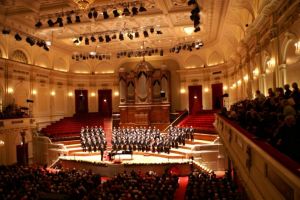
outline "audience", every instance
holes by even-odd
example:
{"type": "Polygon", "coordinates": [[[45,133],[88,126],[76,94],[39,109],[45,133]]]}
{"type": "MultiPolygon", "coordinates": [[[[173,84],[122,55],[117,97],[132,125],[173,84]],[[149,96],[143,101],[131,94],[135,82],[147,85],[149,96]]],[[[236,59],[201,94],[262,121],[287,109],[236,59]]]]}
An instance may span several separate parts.
{"type": "Polygon", "coordinates": [[[188,183],[186,192],[185,197],[186,200],[211,199],[211,200],[218,199],[225,199],[236,200],[241,199],[240,196],[239,192],[237,191],[237,187],[230,177],[228,172],[227,172],[223,178],[217,178],[215,174],[213,172],[211,173],[196,170],[196,171],[189,175],[189,181],[188,183]]]}
{"type": "Polygon", "coordinates": [[[232,105],[229,112],[223,111],[222,114],[239,123],[241,127],[246,129],[257,137],[260,138],[265,139],[271,144],[278,149],[300,163],[300,149],[295,145],[300,144],[300,134],[300,92],[297,83],[292,83],[293,91],[289,90],[289,85],[284,85],[285,93],[283,88],[276,88],[275,94],[271,88],[267,90],[269,95],[266,99],[259,91],[256,91],[256,98],[253,100],[243,100],[232,105]]]}

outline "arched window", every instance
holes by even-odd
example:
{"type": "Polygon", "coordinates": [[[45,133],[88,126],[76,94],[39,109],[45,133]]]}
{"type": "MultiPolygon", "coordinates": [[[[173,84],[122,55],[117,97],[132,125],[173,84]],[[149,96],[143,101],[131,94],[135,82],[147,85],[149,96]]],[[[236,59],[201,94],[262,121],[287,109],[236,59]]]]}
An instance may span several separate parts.
{"type": "Polygon", "coordinates": [[[15,50],[13,53],[11,59],[12,57],[12,60],[24,63],[28,63],[28,59],[24,52],[20,50],[15,50]]]}

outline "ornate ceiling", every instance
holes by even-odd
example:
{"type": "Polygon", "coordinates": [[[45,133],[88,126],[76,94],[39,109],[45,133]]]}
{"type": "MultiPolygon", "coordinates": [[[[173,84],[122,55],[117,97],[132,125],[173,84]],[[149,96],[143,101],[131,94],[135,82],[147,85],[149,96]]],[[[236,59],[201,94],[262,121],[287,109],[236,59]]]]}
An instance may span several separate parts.
{"type": "Polygon", "coordinates": [[[205,44],[204,49],[209,47],[217,49],[225,58],[229,58],[233,51],[235,51],[240,40],[244,38],[248,28],[255,19],[264,6],[273,0],[208,0],[210,1],[198,0],[197,2],[201,8],[201,31],[188,35],[184,30],[185,27],[193,27],[193,22],[190,18],[190,13],[194,6],[188,6],[188,0],[148,0],[138,1],[128,0],[124,1],[110,0],[97,0],[90,6],[99,12],[97,18],[89,19],[88,14],[89,10],[79,12],[78,8],[72,0],[0,0],[0,25],[9,27],[22,33],[29,34],[44,40],[50,40],[55,46],[71,52],[82,51],[90,52],[96,50],[105,53],[109,53],[132,49],[139,49],[145,41],[145,46],[157,48],[163,48],[167,49],[179,43],[200,40],[205,44]],[[141,1],[147,11],[134,16],[113,17],[112,10],[119,7],[115,5],[128,2],[131,3],[138,2],[136,7],[139,7],[141,1]],[[141,37],[131,40],[124,34],[124,41],[120,41],[118,37],[107,44],[104,40],[101,44],[98,40],[99,35],[111,34],[114,32],[118,33],[123,30],[130,30],[139,31],[141,37]],[[97,42],[89,42],[89,45],[85,45],[84,41],[79,45],[73,44],[74,40],[80,36],[93,36],[92,32],[96,36],[97,42]],[[62,28],[57,25],[49,27],[47,22],[50,18],[54,21],[63,13],[65,14],[62,16],[64,24],[62,28]],[[144,38],[143,32],[146,28],[149,32],[149,27],[155,27],[155,34],[150,34],[148,38],[144,38]],[[71,15],[73,24],[67,24],[66,19],[72,10],[76,12],[71,15]],[[111,17],[104,19],[102,12],[106,9],[111,17]],[[81,22],[75,24],[75,15],[79,15],[81,22]],[[43,25],[36,29],[35,25],[40,19],[43,25]],[[156,34],[158,28],[164,34],[156,34]]]}

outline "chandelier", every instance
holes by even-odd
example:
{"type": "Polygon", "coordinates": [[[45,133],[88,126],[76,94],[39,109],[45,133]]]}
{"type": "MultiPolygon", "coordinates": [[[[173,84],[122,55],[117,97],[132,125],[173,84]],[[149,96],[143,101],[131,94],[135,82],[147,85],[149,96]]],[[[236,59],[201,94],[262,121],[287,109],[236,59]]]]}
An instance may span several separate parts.
{"type": "Polygon", "coordinates": [[[90,7],[90,5],[96,0],[73,0],[78,6],[81,10],[85,10],[90,7]]]}

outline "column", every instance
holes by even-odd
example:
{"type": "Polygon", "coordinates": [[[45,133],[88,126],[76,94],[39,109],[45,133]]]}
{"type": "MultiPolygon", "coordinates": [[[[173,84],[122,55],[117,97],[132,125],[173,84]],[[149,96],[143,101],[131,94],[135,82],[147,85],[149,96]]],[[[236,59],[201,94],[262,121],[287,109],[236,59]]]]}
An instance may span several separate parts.
{"type": "Polygon", "coordinates": [[[287,79],[286,64],[283,64],[279,65],[279,85],[283,86],[283,85],[287,84],[287,80],[285,79],[287,79]]]}

